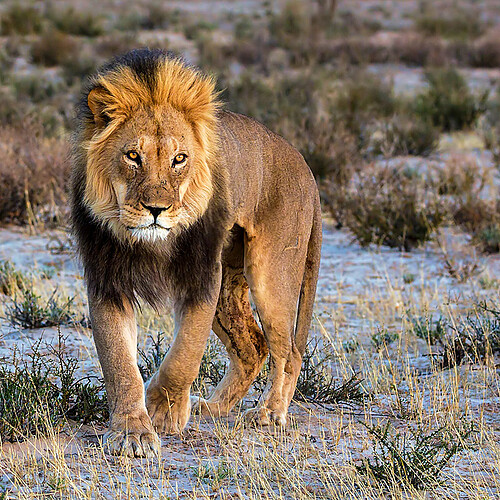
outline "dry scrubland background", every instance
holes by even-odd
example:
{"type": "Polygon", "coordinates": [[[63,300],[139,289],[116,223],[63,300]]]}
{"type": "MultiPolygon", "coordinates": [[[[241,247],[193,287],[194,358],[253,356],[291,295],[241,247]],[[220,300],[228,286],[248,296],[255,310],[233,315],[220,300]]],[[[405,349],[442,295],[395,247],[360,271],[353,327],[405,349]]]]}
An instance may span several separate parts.
{"type": "MultiPolygon", "coordinates": [[[[497,0],[203,1],[93,1],[7,2],[0,3],[0,400],[0,498],[498,498],[500,494],[500,280],[500,196],[500,4],[497,0]],[[167,48],[217,75],[222,97],[230,109],[253,116],[287,138],[301,151],[318,179],[324,210],[323,258],[311,339],[287,430],[243,428],[238,409],[230,419],[213,422],[194,417],[183,437],[164,437],[161,456],[151,462],[104,456],[97,436],[104,431],[107,413],[100,372],[87,321],[84,287],[67,228],[68,139],[82,78],[110,57],[138,46],[167,48]]],[[[173,334],[171,316],[158,317],[146,308],[139,315],[140,368],[145,380],[155,369],[173,334]]],[[[211,340],[194,390],[205,394],[222,378],[226,359],[216,338],[211,340]]],[[[264,376],[260,376],[241,408],[253,405],[263,390],[264,376]]]]}

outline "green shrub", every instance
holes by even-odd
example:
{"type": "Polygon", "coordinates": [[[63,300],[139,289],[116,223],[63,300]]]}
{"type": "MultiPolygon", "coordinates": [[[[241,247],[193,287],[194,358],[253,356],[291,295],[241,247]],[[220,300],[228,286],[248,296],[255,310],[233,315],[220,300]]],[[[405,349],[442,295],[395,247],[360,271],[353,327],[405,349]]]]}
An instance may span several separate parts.
{"type": "Polygon", "coordinates": [[[450,12],[446,11],[442,12],[433,11],[425,12],[417,17],[415,21],[416,29],[427,36],[434,36],[447,38],[462,39],[476,38],[482,34],[485,30],[486,26],[481,20],[478,12],[456,8],[450,12]]]}
{"type": "Polygon", "coordinates": [[[41,14],[35,7],[23,5],[17,2],[13,4],[0,14],[0,34],[3,36],[16,35],[14,34],[25,35],[41,32],[43,21],[41,14]]]}
{"type": "Polygon", "coordinates": [[[486,148],[490,150],[493,158],[494,163],[498,166],[500,166],[500,89],[498,89],[493,99],[488,104],[488,108],[479,125],[479,130],[482,136],[486,148]]]}
{"type": "Polygon", "coordinates": [[[447,208],[437,194],[437,190],[430,179],[418,175],[401,167],[383,167],[374,165],[366,167],[355,174],[344,190],[340,190],[333,184],[327,188],[328,204],[334,218],[339,206],[343,216],[342,223],[346,225],[360,245],[367,246],[373,243],[408,250],[420,245],[430,239],[434,230],[443,224],[446,219],[447,208]]]}
{"type": "Polygon", "coordinates": [[[335,358],[334,354],[326,351],[317,340],[308,343],[304,354],[295,392],[293,396],[294,400],[307,402],[323,406],[336,404],[342,402],[363,402],[367,397],[367,392],[363,389],[362,384],[363,380],[359,378],[358,374],[354,374],[350,377],[340,383],[334,377],[332,371],[332,364],[335,358]]]}
{"type": "Polygon", "coordinates": [[[493,360],[500,355],[500,311],[494,303],[490,307],[485,303],[480,303],[474,306],[474,310],[451,327],[455,334],[444,345],[444,349],[440,352],[435,354],[435,359],[439,367],[443,369],[447,369],[463,363],[475,364],[480,363],[485,364],[493,360]]]}
{"type": "Polygon", "coordinates": [[[375,76],[359,71],[352,74],[341,83],[335,95],[330,103],[330,108],[335,122],[342,122],[346,128],[356,135],[362,136],[367,123],[377,118],[389,117],[393,115],[396,110],[397,104],[392,87],[375,76]]]}
{"type": "Polygon", "coordinates": [[[380,351],[399,339],[399,334],[396,332],[392,332],[386,329],[378,329],[378,331],[371,336],[371,342],[374,347],[377,351],[380,351]]]}
{"type": "Polygon", "coordinates": [[[430,490],[443,485],[442,472],[452,458],[465,448],[465,442],[475,431],[473,424],[465,423],[461,428],[454,432],[445,425],[429,432],[422,428],[412,429],[404,433],[395,431],[389,422],[384,426],[373,426],[367,427],[369,433],[373,440],[372,457],[363,459],[361,464],[355,464],[357,472],[377,481],[381,486],[390,489],[395,485],[413,488],[417,490],[430,490]]]}
{"type": "Polygon", "coordinates": [[[65,8],[59,8],[53,7],[48,9],[47,13],[47,17],[58,31],[69,34],[88,37],[95,37],[101,35],[104,31],[102,18],[89,11],[79,11],[70,6],[65,8]]]}
{"type": "Polygon", "coordinates": [[[461,228],[472,236],[472,242],[479,246],[481,250],[487,253],[496,253],[500,252],[500,199],[495,201],[479,198],[473,194],[458,199],[453,215],[454,220],[461,228]]]}
{"type": "Polygon", "coordinates": [[[415,100],[414,109],[416,114],[425,122],[430,122],[446,131],[461,130],[472,126],[478,118],[485,110],[488,96],[488,92],[484,92],[479,97],[472,94],[464,78],[454,68],[440,68],[427,71],[425,75],[428,86],[415,100]]]}
{"type": "Polygon", "coordinates": [[[283,7],[278,13],[272,15],[269,24],[269,32],[272,36],[278,45],[285,48],[292,49],[309,37],[311,32],[311,9],[306,3],[295,0],[288,0],[283,7]]]}
{"type": "Polygon", "coordinates": [[[34,63],[38,64],[42,64],[46,66],[57,66],[70,59],[78,57],[79,46],[75,39],[63,32],[51,30],[42,35],[38,40],[34,42],[31,48],[31,55],[34,63]]]}
{"type": "Polygon", "coordinates": [[[373,154],[381,154],[387,157],[402,155],[427,156],[435,151],[439,141],[440,133],[439,129],[430,123],[404,115],[397,115],[385,121],[379,122],[378,128],[369,140],[369,148],[373,154]]]}
{"type": "Polygon", "coordinates": [[[500,222],[496,221],[487,225],[483,228],[474,234],[473,240],[478,244],[485,253],[500,253],[500,222]]]}
{"type": "Polygon", "coordinates": [[[14,298],[12,305],[7,306],[6,319],[14,326],[31,329],[62,325],[76,322],[75,315],[73,311],[73,298],[62,301],[56,296],[56,289],[47,301],[42,301],[41,297],[35,293],[31,287],[22,289],[19,295],[14,298]]]}
{"type": "Polygon", "coordinates": [[[421,317],[414,317],[410,316],[409,318],[412,325],[412,332],[419,338],[428,342],[429,345],[443,344],[446,335],[448,330],[448,322],[444,317],[440,316],[436,319],[434,319],[433,314],[421,317]]]}
{"type": "Polygon", "coordinates": [[[195,23],[191,24],[187,24],[184,28],[184,33],[185,37],[189,40],[196,40],[201,38],[205,34],[214,30],[216,26],[214,24],[207,21],[202,21],[195,23]]]}
{"type": "Polygon", "coordinates": [[[60,81],[55,81],[47,78],[43,78],[38,74],[30,74],[27,75],[16,77],[12,80],[11,84],[17,99],[20,100],[27,100],[33,103],[45,103],[61,93],[64,88],[64,84],[60,81]]]}
{"type": "Polygon", "coordinates": [[[103,392],[103,383],[93,384],[90,377],[77,378],[76,373],[79,368],[79,361],[67,354],[61,335],[58,345],[54,347],[49,346],[49,352],[41,353],[41,340],[32,346],[28,361],[22,362],[16,354],[9,363],[0,365],[0,440],[12,441],[25,439],[31,435],[47,434],[62,421],[69,419],[76,420],[84,424],[95,422],[105,422],[109,417],[106,398],[103,392]]]}

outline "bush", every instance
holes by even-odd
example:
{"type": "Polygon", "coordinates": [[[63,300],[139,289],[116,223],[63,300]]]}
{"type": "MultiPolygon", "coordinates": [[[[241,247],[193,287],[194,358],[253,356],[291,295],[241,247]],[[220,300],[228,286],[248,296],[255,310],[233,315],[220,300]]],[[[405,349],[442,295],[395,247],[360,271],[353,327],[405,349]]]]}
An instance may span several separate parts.
{"type": "Polygon", "coordinates": [[[415,26],[417,30],[428,36],[434,36],[446,38],[463,39],[475,38],[481,35],[485,29],[485,25],[480,19],[479,13],[475,11],[460,9],[455,9],[451,12],[441,12],[433,11],[425,12],[416,18],[415,22],[415,26]]]}
{"type": "Polygon", "coordinates": [[[0,223],[13,222],[23,223],[50,222],[59,219],[66,208],[66,199],[65,184],[68,166],[66,161],[67,145],[64,141],[53,139],[44,139],[40,132],[40,126],[29,123],[25,118],[25,122],[17,127],[0,126],[0,152],[2,160],[0,164],[0,223]]]}
{"type": "Polygon", "coordinates": [[[342,402],[362,402],[366,399],[368,394],[361,385],[363,380],[356,374],[340,383],[336,381],[332,373],[331,366],[335,358],[335,354],[326,352],[317,340],[308,343],[304,354],[300,373],[298,378],[295,392],[293,397],[295,401],[302,401],[323,406],[336,404],[342,402]]]}
{"type": "Polygon", "coordinates": [[[187,24],[184,29],[184,33],[185,37],[189,40],[197,40],[201,38],[206,33],[214,30],[216,26],[208,21],[202,21],[192,24],[187,24]]]}
{"type": "Polygon", "coordinates": [[[465,231],[472,235],[472,242],[479,246],[481,250],[487,253],[496,253],[500,252],[500,199],[495,201],[490,201],[478,198],[471,194],[458,201],[454,209],[453,217],[455,222],[465,231]]]}
{"type": "Polygon", "coordinates": [[[101,35],[104,31],[102,19],[89,11],[77,11],[72,7],[68,7],[61,9],[53,7],[47,10],[47,17],[53,24],[56,30],[61,32],[79,36],[94,37],[101,35]]]}
{"type": "Polygon", "coordinates": [[[497,166],[500,166],[500,89],[498,89],[496,95],[489,104],[488,108],[479,125],[479,130],[482,136],[486,148],[490,150],[493,157],[493,160],[497,166]]]}
{"type": "Polygon", "coordinates": [[[11,84],[15,93],[17,100],[27,100],[33,103],[45,103],[59,94],[65,88],[61,81],[55,81],[47,78],[43,78],[38,74],[30,74],[23,76],[17,77],[12,80],[11,84]]]}
{"type": "Polygon", "coordinates": [[[378,128],[370,138],[368,147],[371,152],[375,154],[382,154],[387,157],[391,157],[399,155],[406,155],[427,156],[436,150],[440,135],[439,129],[431,124],[419,119],[412,118],[404,115],[396,115],[391,118],[378,124],[378,128]]]}
{"type": "Polygon", "coordinates": [[[26,35],[40,32],[43,26],[41,13],[34,7],[22,5],[18,3],[14,3],[0,15],[0,34],[3,36],[16,35],[14,34],[26,35]]]}
{"type": "Polygon", "coordinates": [[[32,287],[22,289],[19,295],[14,298],[13,304],[7,307],[6,315],[6,319],[14,326],[31,329],[48,327],[71,323],[75,323],[75,313],[72,311],[74,298],[70,298],[62,302],[57,296],[55,290],[46,302],[42,301],[41,297],[34,292],[32,287]]]}
{"type": "Polygon", "coordinates": [[[449,339],[441,352],[435,355],[436,360],[441,369],[446,369],[464,363],[468,363],[472,364],[481,363],[485,364],[491,361],[495,362],[494,357],[500,356],[500,310],[493,303],[490,307],[485,303],[480,303],[475,306],[473,312],[469,313],[465,319],[460,320],[457,324],[452,326],[454,333],[453,337],[449,339]]]}
{"type": "Polygon", "coordinates": [[[441,68],[427,71],[425,75],[428,87],[424,92],[417,96],[414,107],[417,115],[425,122],[430,122],[446,131],[461,130],[472,126],[480,115],[485,111],[488,97],[488,91],[477,97],[471,93],[465,80],[454,68],[441,68]]]}
{"type": "Polygon", "coordinates": [[[477,67],[486,68],[496,68],[500,67],[500,36],[496,33],[492,33],[487,35],[476,42],[474,46],[474,55],[472,60],[472,64],[477,67]]]}
{"type": "Polygon", "coordinates": [[[448,323],[444,317],[440,315],[436,320],[432,315],[421,317],[414,317],[410,316],[409,319],[412,325],[412,332],[419,338],[426,341],[431,346],[438,344],[442,345],[448,330],[448,323]]]}
{"type": "Polygon", "coordinates": [[[384,487],[390,489],[394,485],[411,487],[417,490],[428,490],[436,488],[444,483],[441,476],[443,470],[454,456],[464,449],[465,441],[475,432],[474,425],[466,423],[454,433],[446,425],[429,432],[420,427],[405,433],[396,432],[388,422],[385,426],[371,426],[366,428],[373,439],[372,457],[364,459],[361,464],[355,464],[357,472],[374,479],[384,487]]]}
{"type": "Polygon", "coordinates": [[[31,347],[30,360],[23,363],[14,355],[11,362],[0,367],[0,440],[12,441],[25,439],[31,435],[47,434],[62,421],[69,418],[85,424],[96,422],[106,422],[109,416],[103,383],[93,384],[90,377],[77,378],[75,374],[80,365],[77,359],[67,355],[62,337],[59,337],[59,342],[56,348],[49,346],[49,352],[43,355],[40,350],[41,340],[31,347]]]}
{"type": "Polygon", "coordinates": [[[37,64],[42,64],[46,66],[57,66],[70,59],[77,57],[79,49],[78,44],[72,37],[61,32],[50,30],[43,35],[32,45],[31,52],[33,62],[37,64]]]}
{"type": "Polygon", "coordinates": [[[285,48],[292,49],[309,37],[311,33],[311,11],[310,6],[297,0],[288,0],[281,11],[271,16],[269,27],[269,31],[278,45],[285,48]]]}
{"type": "Polygon", "coordinates": [[[408,250],[420,245],[430,239],[434,230],[444,223],[447,213],[447,208],[437,194],[437,189],[429,178],[420,177],[413,172],[400,167],[384,167],[371,165],[366,167],[355,174],[344,190],[337,191],[334,184],[327,187],[328,206],[334,217],[338,210],[342,210],[343,222],[353,234],[355,240],[363,246],[367,246],[373,243],[408,250]]]}

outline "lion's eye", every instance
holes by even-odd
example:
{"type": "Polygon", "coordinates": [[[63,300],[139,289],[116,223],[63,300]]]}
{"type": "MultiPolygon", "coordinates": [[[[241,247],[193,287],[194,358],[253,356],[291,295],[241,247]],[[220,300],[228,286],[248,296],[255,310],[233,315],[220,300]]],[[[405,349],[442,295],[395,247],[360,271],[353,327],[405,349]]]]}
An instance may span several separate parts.
{"type": "Polygon", "coordinates": [[[140,156],[138,152],[134,150],[131,150],[127,152],[126,151],[125,155],[127,158],[139,164],[140,162],[140,156]]]}
{"type": "Polygon", "coordinates": [[[173,167],[178,167],[184,164],[185,163],[187,159],[187,155],[183,153],[179,153],[181,154],[177,154],[174,158],[172,164],[173,167]]]}

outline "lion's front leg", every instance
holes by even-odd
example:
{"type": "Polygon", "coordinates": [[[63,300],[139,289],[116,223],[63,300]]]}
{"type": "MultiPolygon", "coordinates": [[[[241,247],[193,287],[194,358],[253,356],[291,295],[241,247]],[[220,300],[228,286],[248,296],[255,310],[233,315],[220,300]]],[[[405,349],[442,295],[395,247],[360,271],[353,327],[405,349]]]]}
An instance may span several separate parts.
{"type": "Polygon", "coordinates": [[[137,364],[136,329],[135,315],[132,307],[128,301],[124,300],[122,309],[108,302],[89,295],[89,306],[94,338],[105,381],[110,411],[110,421],[109,428],[104,437],[105,446],[108,451],[114,454],[122,454],[132,457],[150,456],[159,450],[160,443],[146,410],[144,396],[144,385],[137,364]]]}
{"type": "Polygon", "coordinates": [[[204,350],[210,333],[220,288],[220,266],[218,266],[217,277],[214,281],[210,300],[195,304],[177,303],[175,309],[176,325],[175,340],[157,372],[152,378],[147,387],[146,394],[146,405],[153,424],[156,430],[161,433],[170,434],[181,433],[189,419],[191,407],[190,398],[190,388],[198,373],[204,350]]]}

